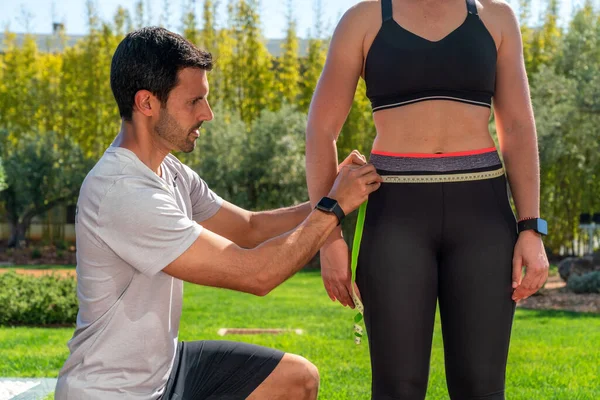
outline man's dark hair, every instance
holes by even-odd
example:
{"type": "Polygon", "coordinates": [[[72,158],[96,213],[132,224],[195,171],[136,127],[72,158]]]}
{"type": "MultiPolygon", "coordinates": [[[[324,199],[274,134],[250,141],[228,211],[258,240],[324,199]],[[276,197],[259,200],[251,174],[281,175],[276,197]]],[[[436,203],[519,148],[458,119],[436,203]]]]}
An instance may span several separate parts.
{"type": "Polygon", "coordinates": [[[135,94],[140,90],[147,90],[152,93],[165,105],[171,91],[178,83],[177,75],[180,70],[189,67],[197,68],[209,71],[213,68],[213,62],[211,54],[198,48],[181,36],[160,27],[145,27],[127,34],[118,46],[112,58],[110,77],[111,88],[119,109],[121,117],[127,121],[131,121],[135,94]]]}

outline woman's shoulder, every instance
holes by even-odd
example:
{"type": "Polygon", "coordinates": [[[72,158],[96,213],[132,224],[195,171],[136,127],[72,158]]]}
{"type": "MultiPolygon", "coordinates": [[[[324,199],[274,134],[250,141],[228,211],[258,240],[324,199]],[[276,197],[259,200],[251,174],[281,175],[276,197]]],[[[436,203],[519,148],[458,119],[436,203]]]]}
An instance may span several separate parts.
{"type": "Polygon", "coordinates": [[[506,38],[519,34],[519,26],[518,19],[511,5],[506,0],[477,0],[479,13],[481,19],[496,42],[498,49],[506,38]]]}
{"type": "Polygon", "coordinates": [[[359,26],[368,26],[377,21],[381,23],[381,0],[363,0],[347,9],[340,20],[339,24],[350,22],[359,26]]]}
{"type": "Polygon", "coordinates": [[[502,24],[502,21],[511,20],[516,18],[516,14],[511,6],[507,1],[503,0],[477,0],[479,7],[478,7],[480,15],[484,18],[488,18],[492,19],[498,23],[502,24]]]}
{"type": "Polygon", "coordinates": [[[363,0],[347,9],[339,21],[335,29],[334,37],[342,37],[354,42],[361,47],[365,39],[378,31],[382,23],[381,0],[363,0]]]}

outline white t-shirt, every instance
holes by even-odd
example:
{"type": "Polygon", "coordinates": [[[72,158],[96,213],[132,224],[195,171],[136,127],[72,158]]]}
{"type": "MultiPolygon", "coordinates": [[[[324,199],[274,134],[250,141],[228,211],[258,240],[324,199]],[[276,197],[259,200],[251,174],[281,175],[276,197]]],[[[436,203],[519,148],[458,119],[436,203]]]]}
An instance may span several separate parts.
{"type": "Polygon", "coordinates": [[[77,254],[77,289],[79,308],[75,333],[68,344],[70,354],[59,374],[55,397],[60,400],[67,399],[158,399],[162,394],[172,367],[177,343],[182,304],[183,282],[160,271],[190,247],[203,230],[198,223],[213,216],[220,208],[223,200],[213,192],[197,174],[172,155],[168,155],[161,165],[162,177],[158,176],[139,160],[134,153],[124,148],[110,147],[85,179],[81,189],[77,207],[76,224],[77,254]]]}

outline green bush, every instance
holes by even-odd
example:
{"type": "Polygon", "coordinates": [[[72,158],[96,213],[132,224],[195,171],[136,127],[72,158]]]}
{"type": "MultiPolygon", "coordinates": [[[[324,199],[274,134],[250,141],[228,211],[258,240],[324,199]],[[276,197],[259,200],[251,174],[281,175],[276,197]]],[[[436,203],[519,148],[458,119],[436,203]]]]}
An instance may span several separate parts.
{"type": "Polygon", "coordinates": [[[595,271],[580,275],[574,275],[569,278],[567,285],[568,289],[578,294],[583,293],[600,293],[600,271],[595,271]]]}
{"type": "Polygon", "coordinates": [[[40,259],[42,256],[41,250],[37,247],[32,249],[31,255],[32,259],[40,259]]]}
{"type": "Polygon", "coordinates": [[[56,275],[46,275],[38,277],[10,272],[0,275],[0,321],[0,325],[33,325],[70,324],[76,321],[78,306],[76,291],[76,280],[70,277],[63,277],[56,275]]]}
{"type": "Polygon", "coordinates": [[[66,250],[68,247],[68,243],[67,241],[63,239],[64,240],[56,240],[54,243],[55,246],[57,250],[66,250]]]}

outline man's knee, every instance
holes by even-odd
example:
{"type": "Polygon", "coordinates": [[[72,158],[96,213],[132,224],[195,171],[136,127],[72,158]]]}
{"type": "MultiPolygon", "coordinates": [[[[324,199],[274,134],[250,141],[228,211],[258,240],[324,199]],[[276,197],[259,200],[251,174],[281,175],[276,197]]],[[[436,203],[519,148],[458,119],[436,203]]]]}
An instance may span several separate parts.
{"type": "Polygon", "coordinates": [[[249,398],[249,400],[256,400],[266,398],[292,400],[314,400],[317,398],[320,380],[318,371],[316,366],[303,357],[296,355],[286,353],[279,364],[271,374],[255,391],[249,398]]]}
{"type": "Polygon", "coordinates": [[[309,361],[305,359],[306,365],[305,364],[306,372],[305,385],[308,393],[314,393],[315,397],[318,391],[320,382],[320,378],[319,373],[317,368],[314,364],[309,361]]]}
{"type": "Polygon", "coordinates": [[[294,393],[298,393],[298,399],[316,399],[319,387],[320,378],[317,367],[312,363],[303,357],[296,355],[286,354],[288,361],[286,364],[286,376],[290,377],[289,383],[291,391],[294,393]]]}

